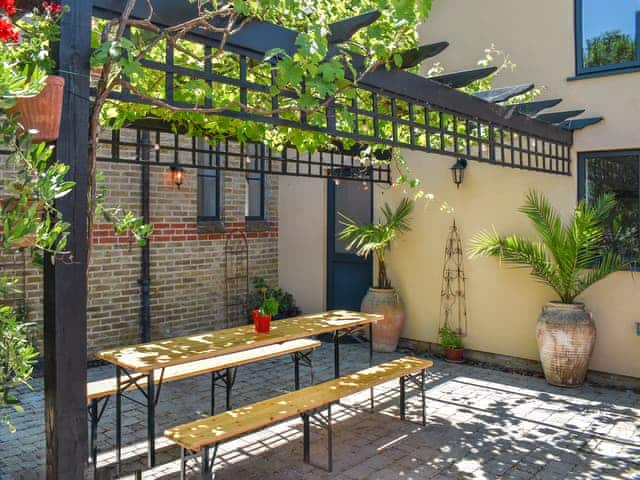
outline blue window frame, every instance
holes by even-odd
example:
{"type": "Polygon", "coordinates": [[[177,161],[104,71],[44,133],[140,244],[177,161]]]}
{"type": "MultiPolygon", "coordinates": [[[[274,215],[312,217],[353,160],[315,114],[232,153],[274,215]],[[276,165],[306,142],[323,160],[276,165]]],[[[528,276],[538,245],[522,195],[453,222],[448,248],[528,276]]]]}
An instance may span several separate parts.
{"type": "Polygon", "coordinates": [[[636,262],[640,259],[640,150],[619,150],[615,151],[586,152],[578,155],[578,189],[579,199],[583,199],[588,203],[604,193],[615,193],[618,205],[609,222],[608,233],[606,239],[609,246],[616,250],[624,257],[636,262]]]}
{"type": "Polygon", "coordinates": [[[575,0],[576,72],[577,76],[640,70],[640,0],[575,0]]]}
{"type": "Polygon", "coordinates": [[[266,175],[262,171],[264,170],[265,154],[265,149],[264,145],[258,144],[248,144],[242,148],[247,148],[247,157],[253,170],[248,171],[246,175],[245,204],[245,219],[251,221],[256,221],[265,220],[266,179],[266,175]]]}
{"type": "Polygon", "coordinates": [[[220,185],[221,171],[211,167],[219,167],[221,162],[221,157],[224,153],[222,144],[218,143],[215,147],[211,145],[203,139],[198,139],[198,165],[204,167],[197,170],[197,178],[198,210],[197,217],[198,221],[216,221],[221,219],[221,192],[220,185]]]}

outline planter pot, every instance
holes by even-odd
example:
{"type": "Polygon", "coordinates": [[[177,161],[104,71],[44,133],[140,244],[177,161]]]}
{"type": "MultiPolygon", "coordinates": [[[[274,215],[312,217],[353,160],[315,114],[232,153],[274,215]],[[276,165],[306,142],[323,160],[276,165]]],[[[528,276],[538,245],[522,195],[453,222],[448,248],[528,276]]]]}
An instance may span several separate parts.
{"type": "Polygon", "coordinates": [[[464,348],[449,348],[445,347],[445,354],[447,362],[456,363],[464,363],[464,348]]]}
{"type": "Polygon", "coordinates": [[[54,141],[58,138],[59,134],[64,88],[64,78],[59,76],[48,76],[46,80],[46,84],[43,90],[35,97],[22,98],[18,98],[15,107],[9,110],[9,114],[19,114],[18,121],[26,131],[38,131],[30,136],[33,143],[46,142],[54,141]]]}
{"type": "Polygon", "coordinates": [[[255,331],[258,333],[267,333],[270,331],[271,315],[263,315],[257,310],[253,310],[252,313],[255,331]]]}
{"type": "Polygon", "coordinates": [[[405,319],[405,313],[400,298],[394,289],[386,289],[371,288],[370,287],[361,304],[361,311],[365,313],[371,313],[384,315],[384,319],[373,324],[373,349],[378,352],[392,352],[396,350],[405,319]]]}
{"type": "Polygon", "coordinates": [[[547,383],[563,387],[576,387],[583,383],[587,372],[590,358],[594,347],[596,336],[596,330],[591,313],[586,311],[583,304],[567,304],[552,302],[544,306],[537,324],[536,335],[540,358],[547,383]]]}

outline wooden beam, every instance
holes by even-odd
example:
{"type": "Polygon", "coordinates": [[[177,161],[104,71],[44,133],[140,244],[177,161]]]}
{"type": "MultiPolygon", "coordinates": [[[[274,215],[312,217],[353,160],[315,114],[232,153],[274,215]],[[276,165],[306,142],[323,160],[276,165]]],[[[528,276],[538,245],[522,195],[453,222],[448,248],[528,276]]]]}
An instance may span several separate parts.
{"type": "Polygon", "coordinates": [[[562,99],[551,99],[547,100],[542,100],[523,103],[510,106],[508,108],[515,112],[523,114],[523,115],[532,116],[543,110],[554,107],[555,106],[562,102],[562,99]]]}
{"type": "Polygon", "coordinates": [[[430,77],[430,80],[446,85],[452,88],[462,88],[476,81],[489,76],[497,71],[497,67],[487,67],[485,68],[475,69],[430,77]]]}
{"type": "Polygon", "coordinates": [[[472,94],[475,97],[491,103],[504,102],[516,96],[521,95],[533,89],[535,84],[529,83],[515,86],[499,88],[486,91],[477,92],[472,94]]]}
{"type": "Polygon", "coordinates": [[[439,42],[437,43],[424,45],[400,52],[402,59],[401,69],[406,69],[414,67],[418,65],[428,58],[436,56],[449,46],[449,42],[439,42]]]}
{"type": "Polygon", "coordinates": [[[560,127],[564,128],[571,131],[579,130],[584,128],[598,123],[602,121],[604,117],[599,116],[595,117],[584,118],[571,120],[566,120],[560,123],[560,127]]]}
{"type": "Polygon", "coordinates": [[[579,109],[577,110],[565,111],[540,114],[535,117],[535,119],[543,122],[553,124],[557,124],[562,122],[570,118],[580,115],[586,111],[583,109],[579,109]]]}
{"type": "Polygon", "coordinates": [[[329,42],[334,44],[346,42],[359,30],[375,22],[381,15],[380,11],[375,10],[360,15],[336,22],[329,25],[330,32],[329,37],[329,42]]]}
{"type": "Polygon", "coordinates": [[[67,179],[76,182],[74,189],[67,195],[56,201],[56,206],[71,226],[67,249],[73,254],[72,261],[58,261],[53,265],[50,258],[45,258],[44,279],[44,326],[46,479],[83,480],[88,453],[86,394],[86,369],[87,363],[86,328],[87,276],[87,188],[89,120],[89,63],[91,52],[91,24],[92,0],[64,0],[62,4],[70,6],[70,11],[62,16],[60,42],[54,52],[57,65],[66,82],[59,140],[56,144],[56,157],[59,162],[69,165],[70,169],[67,179]]]}

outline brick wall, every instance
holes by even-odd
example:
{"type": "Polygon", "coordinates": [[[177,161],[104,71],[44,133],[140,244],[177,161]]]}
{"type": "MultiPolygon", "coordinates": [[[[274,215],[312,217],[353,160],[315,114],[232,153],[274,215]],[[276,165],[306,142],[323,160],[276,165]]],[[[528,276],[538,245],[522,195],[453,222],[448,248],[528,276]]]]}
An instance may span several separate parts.
{"type": "MultiPolygon", "coordinates": [[[[155,339],[219,328],[245,322],[245,317],[235,309],[229,319],[226,314],[225,269],[228,263],[229,276],[234,276],[244,268],[237,255],[225,256],[225,245],[230,234],[246,233],[247,241],[249,279],[259,275],[273,283],[277,283],[278,239],[277,204],[278,186],[276,177],[268,177],[265,210],[267,223],[246,226],[244,215],[246,182],[244,173],[224,171],[222,179],[221,221],[215,233],[202,232],[197,222],[197,171],[187,168],[184,182],[179,189],[173,184],[165,167],[151,166],[150,171],[150,213],[154,231],[150,241],[151,301],[151,336],[155,339]]],[[[91,360],[100,349],[140,342],[140,302],[141,250],[128,236],[116,236],[110,225],[97,218],[90,266],[88,318],[88,353],[91,360]]],[[[141,166],[100,162],[97,169],[104,173],[108,206],[118,205],[139,214],[141,209],[141,166]]],[[[0,259],[5,265],[4,272],[13,269],[26,279],[26,294],[30,320],[36,323],[39,339],[42,334],[42,281],[39,270],[33,266],[10,262],[22,258],[20,252],[5,253],[0,259]]],[[[232,240],[234,247],[240,240],[232,240]]]]}

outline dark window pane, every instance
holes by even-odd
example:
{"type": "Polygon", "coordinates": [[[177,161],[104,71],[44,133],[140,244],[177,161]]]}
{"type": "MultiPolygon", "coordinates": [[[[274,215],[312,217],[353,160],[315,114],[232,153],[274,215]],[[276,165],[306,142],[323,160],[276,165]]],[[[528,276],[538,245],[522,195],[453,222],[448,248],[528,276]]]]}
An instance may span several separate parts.
{"type": "MultiPolygon", "coordinates": [[[[219,187],[218,174],[217,170],[205,168],[200,168],[198,171],[198,217],[205,219],[218,219],[220,215],[219,208],[219,187]]],[[[198,165],[205,166],[212,166],[219,165],[220,149],[216,152],[215,148],[211,147],[204,140],[198,139],[198,165]]]]}
{"type": "Polygon", "coordinates": [[[263,206],[264,196],[262,176],[261,174],[248,174],[247,177],[246,199],[245,206],[245,213],[247,217],[258,218],[262,218],[263,214],[263,206]]]}
{"type": "Polygon", "coordinates": [[[618,205],[613,215],[609,220],[609,233],[607,239],[609,244],[625,257],[633,259],[640,258],[640,181],[639,177],[640,155],[620,155],[612,156],[599,156],[587,157],[585,161],[586,177],[585,191],[587,202],[593,201],[603,193],[615,193],[618,205]]]}
{"type": "Polygon", "coordinates": [[[634,63],[638,61],[637,52],[637,32],[640,16],[640,0],[582,0],[582,30],[583,66],[587,68],[629,63],[634,63]]]}
{"type": "Polygon", "coordinates": [[[361,181],[341,180],[339,185],[335,186],[335,218],[334,222],[335,230],[335,253],[354,253],[347,250],[345,242],[339,238],[339,234],[344,228],[343,219],[340,213],[359,223],[369,223],[371,219],[371,195],[367,187],[361,181]]]}

